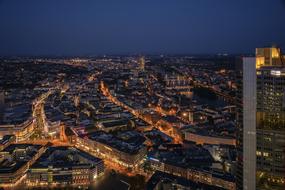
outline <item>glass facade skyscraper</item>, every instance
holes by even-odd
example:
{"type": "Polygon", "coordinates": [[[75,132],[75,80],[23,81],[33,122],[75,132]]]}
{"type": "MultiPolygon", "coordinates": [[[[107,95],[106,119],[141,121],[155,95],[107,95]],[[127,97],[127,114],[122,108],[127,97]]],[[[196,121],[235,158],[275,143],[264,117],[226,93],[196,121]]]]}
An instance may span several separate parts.
{"type": "Polygon", "coordinates": [[[237,141],[239,153],[238,162],[237,185],[238,189],[284,189],[285,185],[285,97],[285,68],[283,58],[280,49],[276,48],[256,48],[256,58],[243,58],[242,87],[241,94],[243,106],[242,113],[238,120],[238,125],[241,129],[237,141]]]}

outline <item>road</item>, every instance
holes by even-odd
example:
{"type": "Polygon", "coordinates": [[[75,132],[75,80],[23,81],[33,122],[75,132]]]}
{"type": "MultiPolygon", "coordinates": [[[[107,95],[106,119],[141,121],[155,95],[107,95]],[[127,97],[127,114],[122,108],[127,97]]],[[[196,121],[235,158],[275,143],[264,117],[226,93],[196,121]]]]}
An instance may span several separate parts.
{"type": "MultiPolygon", "coordinates": [[[[103,93],[110,101],[119,106],[122,107],[130,112],[135,116],[140,119],[141,119],[150,125],[155,126],[151,120],[148,119],[138,112],[137,110],[133,109],[126,105],[122,102],[119,101],[116,97],[112,96],[108,88],[106,87],[105,86],[103,82],[101,82],[101,89],[103,93]]],[[[160,126],[156,126],[156,127],[164,133],[165,133],[173,138],[175,143],[182,143],[182,139],[177,135],[175,134],[173,129],[171,128],[168,130],[163,130],[160,126]]],[[[160,114],[162,113],[158,112],[156,112],[160,114]]]]}

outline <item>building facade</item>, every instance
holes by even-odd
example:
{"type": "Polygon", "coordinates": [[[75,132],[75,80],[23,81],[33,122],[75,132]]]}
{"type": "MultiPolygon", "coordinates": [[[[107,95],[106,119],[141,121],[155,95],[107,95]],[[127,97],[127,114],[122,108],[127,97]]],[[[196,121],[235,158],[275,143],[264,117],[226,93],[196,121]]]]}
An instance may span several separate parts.
{"type": "Polygon", "coordinates": [[[61,186],[68,186],[89,185],[98,179],[96,178],[104,174],[104,162],[100,159],[80,150],[73,147],[49,147],[45,153],[30,167],[27,173],[27,185],[33,187],[61,186]]]}
{"type": "Polygon", "coordinates": [[[237,143],[238,147],[238,162],[237,185],[238,189],[284,189],[285,185],[285,124],[285,71],[284,58],[279,48],[256,48],[256,58],[243,58],[242,85],[242,102],[243,106],[242,115],[238,120],[239,126],[242,136],[238,135],[237,143]]]}
{"type": "Polygon", "coordinates": [[[268,186],[272,189],[285,189],[285,162],[284,164],[285,156],[285,67],[271,66],[273,67],[262,67],[257,70],[257,90],[256,121],[256,130],[257,142],[256,147],[257,175],[257,189],[266,189],[268,186]]]}

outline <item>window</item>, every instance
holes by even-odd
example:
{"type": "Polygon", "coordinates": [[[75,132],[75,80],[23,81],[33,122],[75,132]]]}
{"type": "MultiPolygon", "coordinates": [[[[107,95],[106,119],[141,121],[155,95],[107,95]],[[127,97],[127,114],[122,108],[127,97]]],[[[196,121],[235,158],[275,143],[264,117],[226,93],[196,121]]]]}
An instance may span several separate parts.
{"type": "Polygon", "coordinates": [[[269,157],[269,153],[267,152],[263,152],[263,156],[265,157],[269,157]]]}

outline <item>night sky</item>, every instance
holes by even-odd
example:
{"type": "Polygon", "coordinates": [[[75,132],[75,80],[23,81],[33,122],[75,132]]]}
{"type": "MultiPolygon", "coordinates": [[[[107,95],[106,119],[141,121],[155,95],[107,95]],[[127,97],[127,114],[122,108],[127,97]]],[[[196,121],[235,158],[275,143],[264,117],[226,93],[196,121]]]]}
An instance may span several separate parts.
{"type": "Polygon", "coordinates": [[[285,0],[0,0],[0,55],[89,55],[138,53],[143,54],[153,53],[189,54],[236,53],[253,53],[255,47],[261,47],[276,44],[285,49],[285,0]]]}

